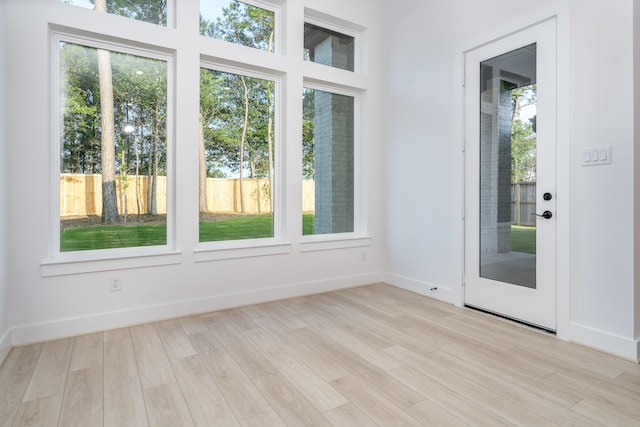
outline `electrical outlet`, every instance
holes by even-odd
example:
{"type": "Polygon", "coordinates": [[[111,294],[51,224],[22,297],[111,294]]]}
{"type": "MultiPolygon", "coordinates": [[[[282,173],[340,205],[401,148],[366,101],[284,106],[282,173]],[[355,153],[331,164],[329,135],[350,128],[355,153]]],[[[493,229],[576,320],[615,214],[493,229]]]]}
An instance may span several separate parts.
{"type": "Polygon", "coordinates": [[[366,251],[362,251],[361,254],[360,260],[362,261],[366,261],[367,259],[367,255],[366,251]]]}
{"type": "Polygon", "coordinates": [[[122,291],[122,285],[123,285],[121,276],[110,276],[109,279],[109,289],[108,287],[109,292],[115,292],[122,291]]]}

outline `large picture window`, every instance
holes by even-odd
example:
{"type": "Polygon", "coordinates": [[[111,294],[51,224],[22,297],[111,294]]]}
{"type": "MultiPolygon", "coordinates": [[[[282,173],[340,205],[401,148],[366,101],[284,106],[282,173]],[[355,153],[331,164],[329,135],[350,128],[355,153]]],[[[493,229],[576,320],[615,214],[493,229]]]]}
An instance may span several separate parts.
{"type": "Polygon", "coordinates": [[[303,94],[303,235],[354,232],[354,97],[306,87],[303,94]]]}
{"type": "Polygon", "coordinates": [[[200,209],[200,242],[264,238],[274,237],[274,221],[275,127],[275,81],[203,68],[200,74],[200,192],[199,200],[200,209]]]}
{"type": "Polygon", "coordinates": [[[356,48],[363,36],[359,26],[304,7],[304,21],[287,19],[282,0],[202,0],[191,2],[160,0],[54,0],[57,18],[50,21],[52,137],[55,145],[51,155],[51,261],[47,263],[46,275],[121,268],[121,261],[137,266],[181,262],[179,253],[192,246],[196,262],[285,253],[298,241],[302,252],[366,244],[363,199],[359,120],[361,95],[367,84],[356,48]],[[279,31],[302,37],[305,56],[279,45],[279,31]],[[281,89],[295,90],[303,104],[303,125],[294,117],[300,106],[284,104],[291,94],[281,89]],[[302,150],[302,176],[286,168],[298,168],[302,150]],[[307,64],[305,60],[332,67],[335,71],[307,64]]]}
{"type": "Polygon", "coordinates": [[[128,53],[114,51],[63,40],[58,43],[59,52],[60,172],[60,252],[146,246],[167,245],[167,239],[167,61],[128,53]]]}

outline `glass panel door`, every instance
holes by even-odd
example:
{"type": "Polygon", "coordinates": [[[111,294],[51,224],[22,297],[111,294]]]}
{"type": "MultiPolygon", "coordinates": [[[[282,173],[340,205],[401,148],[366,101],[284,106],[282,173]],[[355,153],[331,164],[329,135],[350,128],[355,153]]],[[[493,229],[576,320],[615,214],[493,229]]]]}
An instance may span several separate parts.
{"type": "Polygon", "coordinates": [[[551,330],[556,328],[556,131],[556,19],[550,19],[480,45],[465,52],[465,104],[464,113],[465,201],[464,304],[551,330]]]}

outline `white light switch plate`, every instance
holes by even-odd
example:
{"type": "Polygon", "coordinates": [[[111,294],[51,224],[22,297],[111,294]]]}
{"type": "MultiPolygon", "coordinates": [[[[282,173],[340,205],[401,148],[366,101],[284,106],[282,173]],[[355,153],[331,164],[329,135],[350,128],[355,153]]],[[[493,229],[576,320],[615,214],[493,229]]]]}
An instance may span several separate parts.
{"type": "Polygon", "coordinates": [[[604,165],[611,164],[611,149],[610,145],[605,147],[599,147],[593,148],[583,149],[582,156],[582,166],[591,166],[604,165]]]}

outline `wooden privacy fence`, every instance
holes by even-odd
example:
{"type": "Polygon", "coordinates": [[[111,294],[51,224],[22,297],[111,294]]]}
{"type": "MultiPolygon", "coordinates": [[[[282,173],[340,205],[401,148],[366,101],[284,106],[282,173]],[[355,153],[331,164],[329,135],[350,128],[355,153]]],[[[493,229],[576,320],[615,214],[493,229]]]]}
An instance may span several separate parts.
{"type": "MultiPolygon", "coordinates": [[[[60,174],[60,216],[89,216],[102,214],[102,180],[100,174],[60,174]]],[[[148,204],[149,178],[145,176],[138,176],[128,175],[127,179],[128,187],[126,191],[127,211],[130,216],[138,213],[138,200],[140,204],[140,213],[145,215],[148,211],[148,204]]],[[[166,214],[166,176],[157,176],[156,205],[158,214],[166,214]]],[[[118,212],[123,215],[123,181],[117,176],[116,183],[118,199],[118,212]]]]}
{"type": "MultiPolygon", "coordinates": [[[[60,217],[71,216],[83,216],[102,215],[102,183],[100,174],[87,175],[83,174],[60,174],[60,217]]],[[[240,192],[240,180],[233,178],[208,178],[206,186],[206,211],[212,213],[241,213],[240,192]]],[[[252,179],[244,178],[243,183],[243,196],[245,207],[245,213],[250,214],[270,213],[270,187],[268,179],[252,179]]],[[[140,212],[145,215],[148,211],[148,204],[149,176],[133,176],[127,176],[126,201],[128,215],[136,215],[138,211],[138,200],[140,204],[140,212]]],[[[302,184],[302,209],[306,212],[313,212],[315,208],[315,183],[311,180],[305,180],[302,184]]],[[[157,176],[156,197],[157,213],[162,215],[167,213],[166,198],[167,181],[165,176],[157,176]]],[[[123,181],[117,176],[118,210],[123,215],[123,181]]]]}
{"type": "Polygon", "coordinates": [[[519,182],[517,183],[512,183],[511,194],[512,205],[511,214],[511,223],[515,225],[536,226],[536,217],[533,215],[536,211],[536,182],[519,182]]]}

